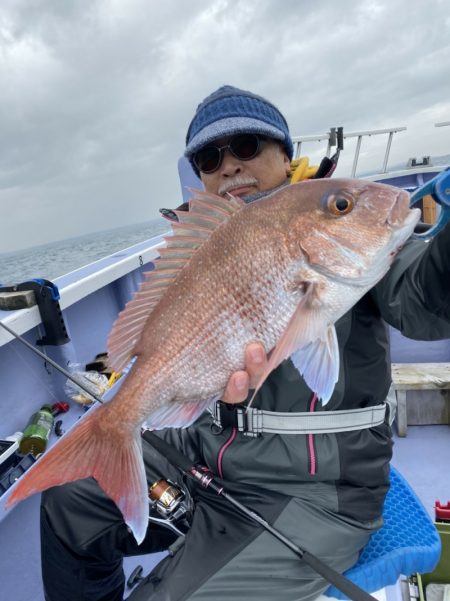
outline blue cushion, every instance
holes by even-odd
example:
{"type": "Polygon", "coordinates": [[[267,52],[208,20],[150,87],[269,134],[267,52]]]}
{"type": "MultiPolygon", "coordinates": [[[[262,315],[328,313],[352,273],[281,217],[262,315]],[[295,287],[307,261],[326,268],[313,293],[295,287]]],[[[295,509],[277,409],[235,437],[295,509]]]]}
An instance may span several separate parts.
{"type": "MultiPolygon", "coordinates": [[[[383,527],[371,537],[370,541],[362,551],[357,564],[345,573],[348,578],[368,592],[374,592],[384,587],[395,583],[401,573],[408,576],[415,572],[424,573],[432,571],[438,563],[441,550],[441,541],[433,522],[421,502],[406,481],[395,468],[391,467],[390,479],[392,484],[386,497],[383,515],[384,521],[383,527]]],[[[324,594],[339,599],[349,599],[345,595],[331,586],[324,594]]]]}

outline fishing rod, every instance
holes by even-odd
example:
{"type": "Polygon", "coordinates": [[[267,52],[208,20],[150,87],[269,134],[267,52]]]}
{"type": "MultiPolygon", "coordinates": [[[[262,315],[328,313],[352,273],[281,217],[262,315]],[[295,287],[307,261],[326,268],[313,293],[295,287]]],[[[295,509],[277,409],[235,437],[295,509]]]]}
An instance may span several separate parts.
{"type": "Polygon", "coordinates": [[[18,340],[33,352],[43,359],[61,373],[67,378],[92,397],[98,402],[102,404],[104,403],[100,396],[96,394],[94,390],[89,388],[88,384],[92,384],[88,379],[82,376],[86,384],[78,379],[52,359],[45,354],[30,343],[22,336],[0,321],[0,326],[7,331],[7,332],[18,340]]]}
{"type": "MultiPolygon", "coordinates": [[[[298,546],[281,532],[275,528],[261,516],[238,501],[221,486],[215,482],[210,473],[203,473],[186,457],[175,448],[148,430],[142,432],[142,438],[166,458],[170,463],[201,486],[210,489],[223,498],[251,520],[257,523],[286,546],[296,555],[327,581],[354,601],[377,601],[374,597],[355,584],[350,580],[324,563],[314,555],[298,546]]],[[[57,370],[94,398],[97,402],[103,403],[100,397],[81,382],[75,378],[66,370],[32,345],[20,335],[0,321],[0,325],[11,335],[21,342],[33,352],[48,362],[57,370]]]]}

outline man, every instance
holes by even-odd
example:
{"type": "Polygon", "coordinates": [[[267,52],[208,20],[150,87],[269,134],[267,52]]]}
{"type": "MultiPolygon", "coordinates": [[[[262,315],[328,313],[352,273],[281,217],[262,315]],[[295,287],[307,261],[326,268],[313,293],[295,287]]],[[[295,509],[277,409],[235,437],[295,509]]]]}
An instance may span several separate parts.
{"type": "MultiPolygon", "coordinates": [[[[232,375],[223,398],[228,405],[217,405],[215,419],[207,412],[188,429],[163,431],[159,434],[199,464],[207,467],[238,500],[252,508],[303,548],[316,555],[340,572],[352,566],[372,533],[380,527],[384,497],[387,491],[392,442],[388,412],[383,423],[346,432],[250,435],[237,429],[233,408],[248,397],[249,389],[266,365],[265,351],[256,343],[246,349],[246,369],[232,375]],[[230,425],[223,423],[228,413],[230,425]]],[[[290,601],[315,599],[329,585],[274,538],[235,512],[226,502],[205,490],[191,489],[196,505],[188,535],[131,596],[134,601],[145,599],[233,601],[237,599],[290,601]]],[[[389,273],[336,324],[340,351],[341,375],[325,411],[358,410],[383,406],[391,381],[388,337],[383,319],[408,336],[429,340],[450,337],[449,227],[430,243],[410,242],[401,250],[389,273]]],[[[146,539],[138,549],[118,510],[91,479],[48,490],[42,497],[42,556],[46,601],[121,601],[124,586],[122,555],[151,552],[167,548],[176,538],[170,531],[150,524],[146,539]]],[[[286,121],[276,107],[262,97],[226,85],[207,97],[199,106],[187,132],[186,155],[208,191],[226,197],[229,192],[252,202],[289,183],[292,143],[286,121]]],[[[290,423],[296,413],[316,411],[318,402],[288,359],[272,372],[256,396],[253,408],[282,413],[282,419],[290,423]]],[[[179,475],[152,449],[143,444],[149,482],[162,477],[180,481],[179,475]]]]}

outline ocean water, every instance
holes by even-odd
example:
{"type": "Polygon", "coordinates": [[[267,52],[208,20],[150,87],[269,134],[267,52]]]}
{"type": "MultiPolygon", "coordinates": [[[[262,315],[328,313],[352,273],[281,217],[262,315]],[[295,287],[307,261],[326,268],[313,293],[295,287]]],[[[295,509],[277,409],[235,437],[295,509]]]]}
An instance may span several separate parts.
{"type": "MultiPolygon", "coordinates": [[[[0,284],[7,285],[21,282],[28,279],[39,278],[51,280],[94,261],[169,230],[171,226],[163,219],[159,218],[148,222],[102,231],[9,253],[0,253],[0,284]]],[[[434,156],[431,161],[432,165],[450,165],[450,155],[434,156]]],[[[390,170],[402,169],[406,167],[404,163],[394,166],[390,166],[390,170]]]]}
{"type": "Polygon", "coordinates": [[[162,218],[147,222],[89,234],[9,253],[0,253],[0,284],[7,285],[18,283],[29,279],[40,278],[52,280],[71,271],[104,257],[165,232],[169,230],[169,224],[162,218]]]}

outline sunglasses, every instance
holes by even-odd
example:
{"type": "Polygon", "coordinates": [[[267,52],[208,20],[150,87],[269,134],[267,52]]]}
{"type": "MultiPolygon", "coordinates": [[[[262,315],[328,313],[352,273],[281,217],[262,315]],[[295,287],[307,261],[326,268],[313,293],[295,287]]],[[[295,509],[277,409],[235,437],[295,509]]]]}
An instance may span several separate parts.
{"type": "Polygon", "coordinates": [[[245,161],[251,160],[257,156],[261,151],[265,140],[261,136],[254,134],[243,134],[234,136],[228,144],[220,147],[213,145],[206,146],[195,153],[192,160],[196,168],[200,171],[207,174],[215,172],[220,166],[223,160],[223,151],[228,149],[235,158],[245,161]]]}

